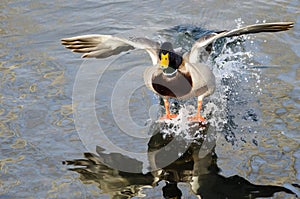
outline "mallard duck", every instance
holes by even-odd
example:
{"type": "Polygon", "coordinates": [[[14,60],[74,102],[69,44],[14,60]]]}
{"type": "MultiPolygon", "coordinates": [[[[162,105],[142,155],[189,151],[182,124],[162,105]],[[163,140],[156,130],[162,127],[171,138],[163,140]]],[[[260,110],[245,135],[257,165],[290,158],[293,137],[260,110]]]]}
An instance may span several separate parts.
{"type": "Polygon", "coordinates": [[[69,38],[63,38],[61,41],[65,47],[77,53],[83,53],[82,58],[104,58],[119,54],[123,52],[135,49],[143,49],[147,51],[151,58],[153,66],[146,68],[144,74],[144,80],[147,87],[155,93],[163,98],[165,109],[165,115],[160,119],[173,119],[178,115],[170,114],[168,98],[186,99],[192,97],[198,97],[197,114],[189,119],[195,121],[204,122],[205,118],[200,114],[203,98],[212,94],[215,89],[215,76],[206,64],[200,63],[202,59],[200,55],[204,53],[209,54],[211,50],[212,43],[218,39],[224,37],[229,37],[262,32],[275,32],[288,30],[293,27],[294,22],[276,22],[270,23],[256,24],[234,29],[230,31],[225,31],[213,32],[198,39],[193,45],[190,51],[181,56],[175,52],[170,42],[163,42],[161,45],[157,42],[144,38],[126,39],[108,35],[98,35],[98,34],[78,36],[69,38]]]}

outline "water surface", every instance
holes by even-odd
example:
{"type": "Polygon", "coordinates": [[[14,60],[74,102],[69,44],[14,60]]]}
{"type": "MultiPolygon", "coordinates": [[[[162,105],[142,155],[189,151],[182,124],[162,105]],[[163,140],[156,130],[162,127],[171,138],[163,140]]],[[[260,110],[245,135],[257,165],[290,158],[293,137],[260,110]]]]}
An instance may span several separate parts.
{"type": "MultiPolygon", "coordinates": [[[[65,160],[81,159],[87,150],[80,138],[74,122],[74,110],[72,106],[73,87],[82,62],[79,55],[72,54],[60,45],[60,38],[85,34],[110,34],[122,36],[144,36],[160,40],[170,40],[176,45],[183,44],[187,45],[203,30],[222,30],[258,22],[295,21],[295,27],[287,32],[272,34],[261,34],[244,38],[238,43],[237,39],[220,41],[220,48],[210,63],[218,79],[218,88],[215,94],[206,99],[204,110],[217,134],[215,152],[217,156],[217,167],[221,169],[217,176],[228,177],[237,176],[254,185],[288,187],[292,184],[300,184],[299,168],[300,162],[299,139],[300,119],[299,115],[300,105],[300,40],[300,4],[297,0],[240,2],[236,1],[149,1],[145,2],[135,1],[56,1],[50,2],[34,1],[2,1],[0,5],[2,10],[0,31],[1,37],[0,127],[0,198],[110,198],[95,182],[95,178],[84,181],[77,172],[69,171],[61,162],[65,160]]],[[[141,52],[135,52],[114,62],[96,88],[96,113],[99,123],[110,140],[122,149],[135,152],[147,152],[150,137],[135,139],[125,134],[119,129],[112,117],[110,104],[112,89],[122,75],[134,66],[142,66],[150,63],[146,55],[141,52]]],[[[139,126],[146,125],[149,118],[148,108],[159,103],[158,98],[141,86],[133,96],[129,106],[135,122],[139,126]]],[[[146,198],[162,198],[162,188],[167,179],[163,179],[157,188],[146,190],[146,198]]],[[[179,185],[185,197],[191,198],[195,197],[188,184],[179,185]]],[[[293,198],[296,196],[283,192],[275,193],[274,198],[293,198]]],[[[90,78],[97,78],[98,70],[90,78]]],[[[132,78],[139,84],[140,80],[132,78]]],[[[188,104],[194,104],[192,99],[188,104]]]]}

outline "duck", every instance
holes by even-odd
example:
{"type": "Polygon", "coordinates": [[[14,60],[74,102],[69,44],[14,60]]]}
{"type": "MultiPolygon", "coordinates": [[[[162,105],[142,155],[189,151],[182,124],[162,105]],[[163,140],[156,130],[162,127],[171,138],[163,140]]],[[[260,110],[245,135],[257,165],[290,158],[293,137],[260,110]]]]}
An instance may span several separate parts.
{"type": "Polygon", "coordinates": [[[214,93],[216,85],[215,77],[208,65],[203,62],[203,55],[209,56],[212,50],[212,46],[215,41],[221,38],[238,36],[246,34],[251,34],[263,32],[276,32],[290,30],[293,26],[295,22],[275,22],[269,23],[254,24],[230,30],[215,31],[203,36],[196,40],[189,51],[181,55],[174,50],[172,43],[166,41],[161,43],[147,38],[135,38],[127,39],[111,35],[99,34],[94,34],[70,37],[61,39],[61,44],[75,53],[83,53],[82,58],[95,58],[102,59],[135,49],[143,49],[148,53],[152,61],[152,66],[146,67],[143,75],[145,84],[148,88],[164,100],[165,114],[159,119],[163,120],[167,119],[172,120],[178,116],[170,112],[169,105],[169,98],[185,99],[197,97],[197,113],[193,116],[189,117],[190,120],[198,122],[205,123],[206,119],[201,115],[202,103],[204,98],[214,93]]]}

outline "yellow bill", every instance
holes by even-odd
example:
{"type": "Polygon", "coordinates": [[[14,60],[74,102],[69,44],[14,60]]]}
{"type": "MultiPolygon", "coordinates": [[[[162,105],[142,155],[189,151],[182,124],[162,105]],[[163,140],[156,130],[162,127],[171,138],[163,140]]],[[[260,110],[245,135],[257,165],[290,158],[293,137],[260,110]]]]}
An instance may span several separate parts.
{"type": "Polygon", "coordinates": [[[162,53],[161,52],[161,57],[160,66],[163,68],[167,68],[169,65],[169,53],[164,54],[162,53]]]}

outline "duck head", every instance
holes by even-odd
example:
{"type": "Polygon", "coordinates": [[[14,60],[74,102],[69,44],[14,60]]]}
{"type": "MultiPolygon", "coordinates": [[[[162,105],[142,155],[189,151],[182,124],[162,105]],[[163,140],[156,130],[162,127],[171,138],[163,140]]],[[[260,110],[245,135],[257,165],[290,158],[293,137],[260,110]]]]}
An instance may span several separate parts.
{"type": "Polygon", "coordinates": [[[176,74],[179,67],[182,63],[182,59],[183,60],[181,56],[175,53],[172,44],[169,42],[163,42],[161,46],[159,52],[160,67],[162,70],[164,75],[168,77],[172,77],[176,74]]]}

